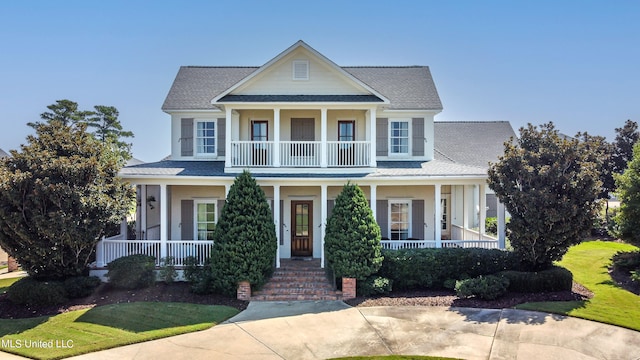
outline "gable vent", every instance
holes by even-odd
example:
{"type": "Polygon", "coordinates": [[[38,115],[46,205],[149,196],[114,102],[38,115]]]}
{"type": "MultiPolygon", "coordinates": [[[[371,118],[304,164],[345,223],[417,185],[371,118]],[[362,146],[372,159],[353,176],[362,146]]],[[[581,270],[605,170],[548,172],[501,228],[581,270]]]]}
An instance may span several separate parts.
{"type": "Polygon", "coordinates": [[[308,80],[309,78],[309,61],[307,60],[294,60],[293,63],[293,80],[308,80]]]}

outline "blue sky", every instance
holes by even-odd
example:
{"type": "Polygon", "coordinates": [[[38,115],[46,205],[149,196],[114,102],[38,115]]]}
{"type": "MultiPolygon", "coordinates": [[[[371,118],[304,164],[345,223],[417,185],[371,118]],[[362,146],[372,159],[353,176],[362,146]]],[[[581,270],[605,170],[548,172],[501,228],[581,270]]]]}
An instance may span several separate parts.
{"type": "Polygon", "coordinates": [[[31,131],[25,123],[39,120],[39,114],[58,99],[76,100],[84,110],[97,105],[112,105],[119,109],[122,125],[135,133],[133,155],[145,161],[156,161],[170,153],[170,116],[159,110],[180,65],[262,65],[300,39],[339,65],[430,65],[445,110],[435,118],[441,121],[510,121],[515,130],[528,123],[539,124],[551,121],[567,135],[583,131],[613,139],[615,127],[621,127],[628,118],[640,122],[640,1],[375,1],[146,1],[26,1],[7,0],[0,3],[0,149],[17,149],[31,131]]]}

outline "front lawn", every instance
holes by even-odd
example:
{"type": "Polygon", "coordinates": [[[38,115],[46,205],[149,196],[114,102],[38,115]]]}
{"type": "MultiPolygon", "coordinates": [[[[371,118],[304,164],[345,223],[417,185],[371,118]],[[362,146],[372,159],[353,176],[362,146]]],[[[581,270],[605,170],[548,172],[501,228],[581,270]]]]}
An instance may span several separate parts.
{"type": "Polygon", "coordinates": [[[608,272],[611,257],[618,251],[629,251],[638,250],[634,246],[622,243],[598,241],[584,242],[569,249],[559,265],[568,269],[573,273],[575,281],[585,286],[594,293],[593,298],[587,301],[525,303],[516,307],[520,309],[555,313],[597,321],[640,331],[640,297],[618,286],[612,279],[608,272]]]}
{"type": "Polygon", "coordinates": [[[0,294],[2,294],[6,293],[7,290],[12,284],[21,279],[21,277],[18,277],[14,278],[10,278],[0,279],[0,294]]]}
{"type": "Polygon", "coordinates": [[[0,350],[37,359],[57,359],[180,334],[207,329],[237,314],[238,310],[232,307],[181,303],[151,302],[113,304],[69,312],[53,316],[19,319],[0,319],[0,350]],[[52,345],[53,348],[35,347],[27,347],[27,345],[39,344],[52,345]]]}

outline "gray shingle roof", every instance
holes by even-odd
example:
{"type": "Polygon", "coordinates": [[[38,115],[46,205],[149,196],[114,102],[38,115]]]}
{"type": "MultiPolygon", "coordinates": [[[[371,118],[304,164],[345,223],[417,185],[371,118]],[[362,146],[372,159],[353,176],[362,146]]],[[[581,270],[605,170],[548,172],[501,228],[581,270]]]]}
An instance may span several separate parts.
{"type": "MultiPolygon", "coordinates": [[[[409,67],[343,67],[343,69],[390,100],[389,109],[434,110],[442,110],[442,105],[428,67],[424,66],[411,66],[409,67]]],[[[190,110],[217,109],[210,101],[258,69],[258,67],[208,67],[184,66],[179,69],[178,73],[162,107],[164,111],[177,110],[190,110]]]]}
{"type": "Polygon", "coordinates": [[[517,137],[509,122],[504,121],[492,122],[436,122],[434,124],[434,141],[435,159],[460,164],[468,165],[482,168],[486,171],[489,162],[496,162],[500,156],[504,153],[504,142],[508,141],[512,137],[517,137]]]}
{"type": "Polygon", "coordinates": [[[227,102],[379,102],[383,103],[383,100],[374,95],[226,95],[218,101],[222,103],[227,102]]]}

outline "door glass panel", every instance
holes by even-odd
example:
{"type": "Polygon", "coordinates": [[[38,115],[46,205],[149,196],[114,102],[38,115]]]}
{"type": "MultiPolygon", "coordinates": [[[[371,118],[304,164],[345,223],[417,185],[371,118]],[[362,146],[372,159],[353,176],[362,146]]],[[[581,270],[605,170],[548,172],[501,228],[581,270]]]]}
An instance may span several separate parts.
{"type": "Polygon", "coordinates": [[[296,223],[295,236],[309,236],[309,208],[308,204],[297,204],[295,212],[296,219],[296,223]]]}

